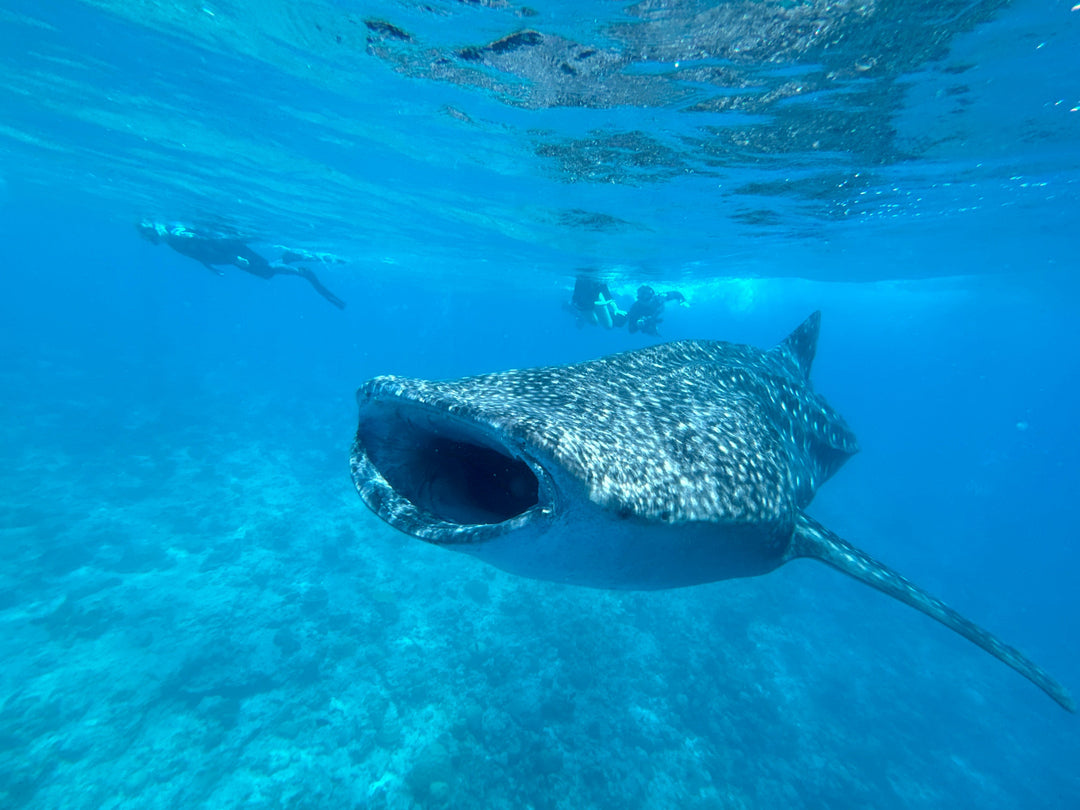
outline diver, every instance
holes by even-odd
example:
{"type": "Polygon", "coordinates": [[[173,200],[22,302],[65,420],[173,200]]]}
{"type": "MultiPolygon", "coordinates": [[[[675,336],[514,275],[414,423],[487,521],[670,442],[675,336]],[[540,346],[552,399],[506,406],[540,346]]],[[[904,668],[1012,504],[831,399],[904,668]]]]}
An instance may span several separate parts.
{"type": "Polygon", "coordinates": [[[222,235],[201,235],[183,225],[167,226],[163,224],[144,220],[137,227],[140,235],[154,244],[164,243],[179,253],[199,262],[217,275],[224,275],[218,267],[231,265],[264,279],[269,279],[276,275],[289,275],[298,276],[308,281],[319,294],[337,308],[344,309],[345,303],[324,286],[310,269],[303,267],[294,267],[281,263],[272,264],[264,257],[252,249],[242,240],[222,235]]]}
{"type": "Polygon", "coordinates": [[[628,315],[619,309],[606,282],[584,275],[577,275],[569,307],[578,315],[579,324],[586,323],[602,326],[607,329],[624,326],[628,315]]]}
{"type": "Polygon", "coordinates": [[[682,304],[686,304],[686,297],[679,291],[670,291],[659,295],[649,285],[641,285],[637,291],[637,299],[633,304],[626,316],[629,333],[634,333],[640,331],[651,336],[659,336],[658,327],[662,320],[662,315],[665,303],[669,301],[675,300],[682,304]]]}

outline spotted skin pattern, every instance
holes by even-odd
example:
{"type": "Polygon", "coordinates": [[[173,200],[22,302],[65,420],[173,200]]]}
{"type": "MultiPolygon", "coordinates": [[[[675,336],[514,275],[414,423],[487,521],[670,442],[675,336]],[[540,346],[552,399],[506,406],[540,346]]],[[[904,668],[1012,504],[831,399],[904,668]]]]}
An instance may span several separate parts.
{"type": "Polygon", "coordinates": [[[354,482],[365,503],[391,525],[424,540],[471,553],[514,573],[602,587],[659,588],[765,573],[796,557],[816,558],[924,612],[964,636],[1027,677],[1068,710],[1076,710],[1069,693],[1026,657],[803,514],[816,492],[859,448],[847,424],[810,385],[809,374],[816,349],[821,314],[815,312],[780,345],[769,351],[726,342],[696,340],[672,342],[573,365],[508,371],[442,382],[379,376],[358,390],[361,420],[351,459],[354,482]],[[418,423],[430,432],[470,433],[511,457],[525,459],[540,481],[541,503],[527,511],[495,522],[461,523],[431,514],[390,485],[391,467],[406,465],[407,447],[396,453],[375,449],[376,440],[392,450],[395,432],[418,423]]]}
{"type": "MultiPolygon", "coordinates": [[[[615,512],[674,523],[693,521],[775,523],[792,524],[796,511],[809,503],[815,491],[858,447],[853,433],[824,399],[810,392],[806,376],[790,349],[776,353],[719,341],[680,341],[623,353],[575,365],[509,371],[449,381],[424,381],[382,376],[367,383],[358,395],[359,399],[408,399],[467,420],[487,423],[510,440],[530,445],[532,452],[549,458],[587,485],[592,501],[615,512]]],[[[815,314],[799,329],[815,336],[820,317],[815,314]]]]}

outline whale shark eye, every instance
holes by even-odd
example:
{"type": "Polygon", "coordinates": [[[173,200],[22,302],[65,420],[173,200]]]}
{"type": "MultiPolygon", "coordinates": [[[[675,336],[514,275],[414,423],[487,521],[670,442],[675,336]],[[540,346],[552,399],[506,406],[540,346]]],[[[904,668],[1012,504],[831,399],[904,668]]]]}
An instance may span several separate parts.
{"type": "Polygon", "coordinates": [[[486,437],[481,430],[458,422],[425,417],[415,418],[391,410],[378,418],[370,419],[362,425],[358,436],[372,463],[392,489],[420,511],[440,520],[466,525],[495,524],[511,519],[539,503],[539,482],[532,470],[525,462],[510,455],[486,437]]]}

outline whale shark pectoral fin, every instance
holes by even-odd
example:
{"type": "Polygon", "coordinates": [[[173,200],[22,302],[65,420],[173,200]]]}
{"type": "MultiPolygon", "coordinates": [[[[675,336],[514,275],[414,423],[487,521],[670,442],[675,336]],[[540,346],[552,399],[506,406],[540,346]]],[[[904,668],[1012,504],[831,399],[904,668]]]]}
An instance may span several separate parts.
{"type": "Polygon", "coordinates": [[[819,560],[917,609],[965,637],[1030,680],[1063,707],[1072,712],[1076,712],[1076,705],[1065,688],[1019,651],[1003,642],[900,575],[883,565],[804,514],[800,514],[793,539],[787,558],[807,557],[819,560]]]}

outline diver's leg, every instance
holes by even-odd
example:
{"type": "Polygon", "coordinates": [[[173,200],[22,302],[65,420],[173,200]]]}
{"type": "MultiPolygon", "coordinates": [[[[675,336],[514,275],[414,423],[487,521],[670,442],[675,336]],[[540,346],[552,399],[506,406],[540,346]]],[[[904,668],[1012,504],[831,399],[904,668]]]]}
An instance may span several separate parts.
{"type": "Polygon", "coordinates": [[[285,265],[271,265],[265,257],[246,246],[242,246],[237,249],[234,265],[245,271],[264,279],[269,279],[278,274],[297,274],[296,270],[285,265]]]}
{"type": "Polygon", "coordinates": [[[612,314],[607,302],[601,294],[598,300],[594,303],[593,310],[594,318],[600,325],[606,329],[611,329],[613,325],[612,320],[612,314]]]}
{"type": "Polygon", "coordinates": [[[314,272],[307,268],[300,268],[298,274],[309,282],[319,294],[336,307],[340,309],[344,309],[346,305],[344,301],[339,298],[330,291],[319,281],[314,272]]]}
{"type": "Polygon", "coordinates": [[[600,300],[607,310],[611,325],[616,328],[622,327],[627,322],[627,313],[621,310],[615,300],[610,298],[605,300],[602,295],[600,300]]]}

